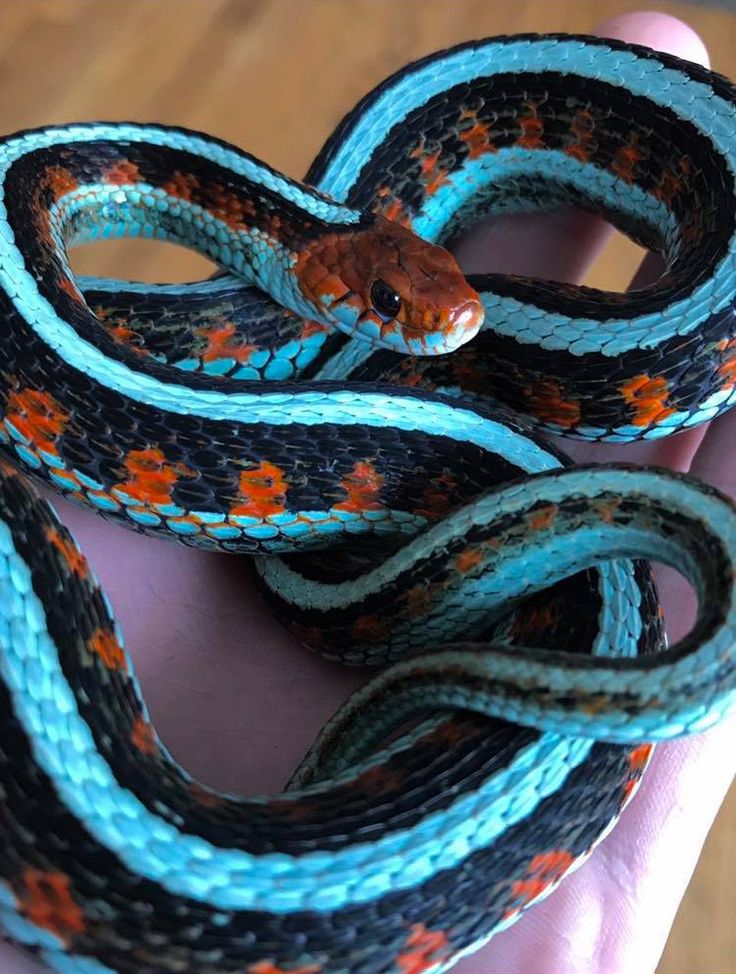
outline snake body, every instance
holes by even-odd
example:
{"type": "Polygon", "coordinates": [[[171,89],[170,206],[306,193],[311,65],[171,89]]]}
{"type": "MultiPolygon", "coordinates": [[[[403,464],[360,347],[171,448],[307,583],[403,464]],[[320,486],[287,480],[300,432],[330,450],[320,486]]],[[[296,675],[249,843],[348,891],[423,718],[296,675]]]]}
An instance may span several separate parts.
{"type": "Polygon", "coordinates": [[[718,492],[669,473],[621,468],[575,469],[508,406],[547,430],[616,441],[664,435],[710,418],[731,405],[734,393],[736,95],[729,82],[699,67],[641,48],[592,38],[532,35],[470,43],[411,64],[364,98],[327,142],[302,186],[219,140],[177,128],[96,122],[23,132],[0,141],[0,430],[7,458],[0,476],[0,922],[9,937],[64,974],[417,974],[442,970],[516,919],[586,857],[632,796],[656,740],[704,729],[735,709],[736,511],[718,492]],[[390,666],[350,700],[325,729],[282,796],[244,799],[217,795],[176,765],[153,730],[109,606],[72,540],[18,469],[138,531],[216,550],[255,554],[262,590],[302,641],[337,659],[390,666]],[[488,275],[465,279],[441,245],[484,211],[523,211],[570,203],[599,211],[666,259],[667,271],[654,286],[625,297],[567,285],[488,275]],[[210,282],[159,287],[73,278],[65,252],[69,244],[118,234],[152,236],[195,246],[225,270],[210,282]],[[649,568],[639,558],[671,563],[691,580],[700,599],[700,615],[690,636],[666,650],[649,568]]]}

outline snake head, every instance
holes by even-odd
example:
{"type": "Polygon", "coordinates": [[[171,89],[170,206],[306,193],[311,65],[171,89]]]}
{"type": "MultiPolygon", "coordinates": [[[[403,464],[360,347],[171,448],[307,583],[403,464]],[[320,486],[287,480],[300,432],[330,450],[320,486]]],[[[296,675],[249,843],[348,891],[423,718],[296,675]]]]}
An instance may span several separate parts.
{"type": "Polygon", "coordinates": [[[321,319],[373,344],[415,355],[436,355],[451,351],[474,337],[482,325],[485,311],[478,295],[469,285],[452,255],[445,249],[422,240],[410,231],[377,215],[368,227],[364,225],[349,232],[337,232],[321,238],[300,255],[295,268],[303,294],[316,308],[321,319]]]}

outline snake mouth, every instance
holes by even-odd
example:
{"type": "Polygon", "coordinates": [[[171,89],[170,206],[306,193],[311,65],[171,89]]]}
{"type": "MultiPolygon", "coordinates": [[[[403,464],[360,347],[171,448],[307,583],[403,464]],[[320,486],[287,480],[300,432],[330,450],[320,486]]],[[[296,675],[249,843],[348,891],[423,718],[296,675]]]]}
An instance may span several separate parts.
{"type": "Polygon", "coordinates": [[[396,317],[385,320],[370,307],[366,309],[360,295],[350,291],[331,301],[329,305],[330,312],[338,326],[353,336],[375,346],[414,355],[429,356],[449,353],[472,339],[482,327],[485,311],[482,302],[472,289],[468,288],[472,296],[461,303],[448,308],[428,308],[423,311],[407,315],[404,305],[396,317]]]}
{"type": "Polygon", "coordinates": [[[420,316],[415,314],[410,320],[406,320],[404,313],[392,319],[384,321],[370,310],[361,313],[351,326],[350,333],[376,347],[389,349],[395,352],[425,357],[450,353],[469,341],[477,334],[483,324],[485,311],[480,298],[472,298],[453,308],[427,310],[420,316]]]}
{"type": "Polygon", "coordinates": [[[460,304],[449,309],[425,311],[417,323],[413,320],[400,325],[403,340],[409,353],[427,356],[449,353],[471,340],[480,330],[484,322],[485,310],[479,296],[475,295],[460,304]]]}

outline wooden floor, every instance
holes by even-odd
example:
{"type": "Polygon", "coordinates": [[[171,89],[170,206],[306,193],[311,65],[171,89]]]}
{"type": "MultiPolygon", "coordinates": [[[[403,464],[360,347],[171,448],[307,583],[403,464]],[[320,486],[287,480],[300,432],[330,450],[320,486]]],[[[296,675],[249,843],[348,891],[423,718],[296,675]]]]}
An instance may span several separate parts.
{"type": "MultiPolygon", "coordinates": [[[[498,33],[547,30],[588,31],[606,17],[642,6],[675,12],[696,27],[708,45],[715,68],[736,76],[736,15],[722,10],[668,3],[635,3],[624,0],[598,0],[594,3],[541,0],[186,0],[0,0],[0,132],[55,122],[101,118],[161,121],[199,128],[244,147],[295,177],[302,174],[339,118],[376,82],[414,57],[465,39],[498,33]]],[[[736,900],[733,877],[736,860],[736,792],[732,791],[712,833],[670,939],[658,974],[734,974],[736,970],[736,900]]],[[[126,243],[79,255],[78,269],[153,280],[187,279],[201,271],[202,262],[165,246],[126,243]]],[[[631,251],[616,249],[601,271],[604,279],[620,272],[631,251]]]]}

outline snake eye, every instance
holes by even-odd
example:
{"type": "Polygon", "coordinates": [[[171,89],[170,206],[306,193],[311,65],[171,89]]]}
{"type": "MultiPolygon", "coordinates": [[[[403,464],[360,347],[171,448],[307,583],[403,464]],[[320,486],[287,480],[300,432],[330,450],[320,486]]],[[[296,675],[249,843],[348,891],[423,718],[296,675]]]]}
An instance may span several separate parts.
{"type": "Polygon", "coordinates": [[[401,306],[401,297],[381,279],[377,279],[373,284],[371,290],[371,301],[374,309],[381,318],[385,321],[395,318],[399,311],[401,306]]]}

